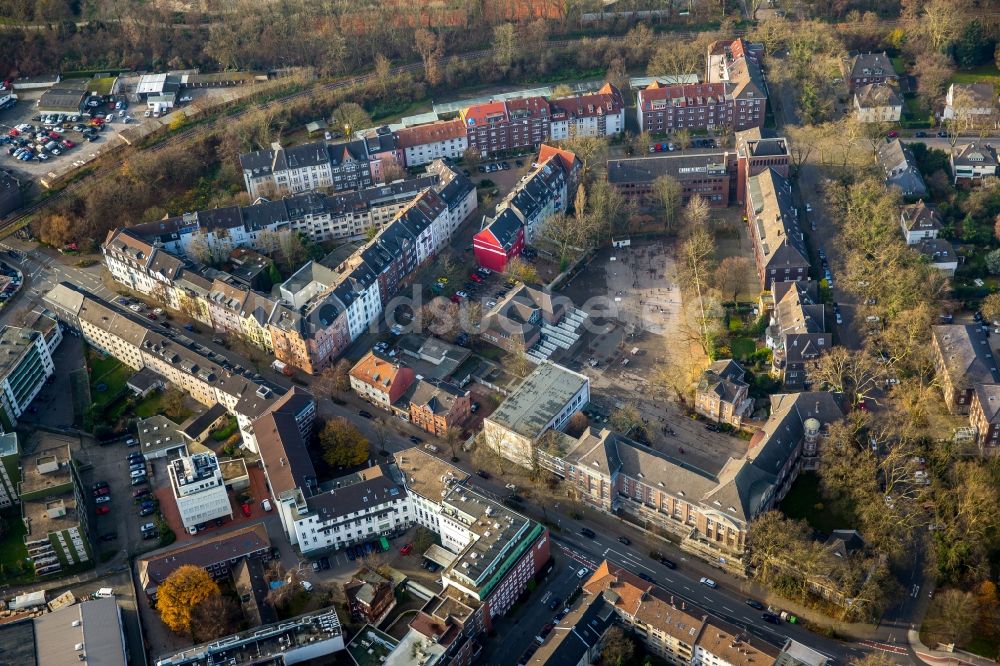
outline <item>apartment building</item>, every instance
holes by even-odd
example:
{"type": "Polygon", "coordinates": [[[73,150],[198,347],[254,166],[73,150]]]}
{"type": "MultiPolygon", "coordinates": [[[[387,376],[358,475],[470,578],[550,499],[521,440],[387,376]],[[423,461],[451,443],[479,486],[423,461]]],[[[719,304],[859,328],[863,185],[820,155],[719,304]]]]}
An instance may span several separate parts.
{"type": "Polygon", "coordinates": [[[260,559],[267,562],[271,557],[271,541],[264,522],[259,522],[252,525],[238,528],[173,547],[136,559],[137,576],[142,590],[152,599],[156,598],[157,587],[181,566],[192,565],[201,567],[214,578],[218,579],[229,575],[233,565],[244,558],[260,559]]]}
{"type": "Polygon", "coordinates": [[[44,385],[47,379],[53,375],[55,370],[50,347],[43,333],[35,329],[5,326],[0,329],[0,424],[5,432],[12,432],[20,416],[28,410],[29,406],[44,385]]]}
{"type": "Polygon", "coordinates": [[[206,244],[215,256],[222,258],[238,247],[254,247],[271,254],[276,248],[277,236],[283,233],[303,233],[316,242],[364,239],[371,229],[382,228],[419,193],[428,188],[442,189],[456,178],[468,181],[442,163],[430,166],[426,175],[361,190],[327,194],[311,191],[273,200],[259,198],[252,205],[195,212],[130,227],[130,233],[178,256],[194,259],[191,248],[206,244]]]}
{"type": "MultiPolygon", "coordinates": [[[[947,408],[953,414],[968,414],[978,385],[1000,384],[1000,373],[986,336],[979,325],[956,325],[937,325],[932,327],[931,343],[934,354],[937,378],[941,386],[947,408]]],[[[980,404],[980,411],[989,412],[989,400],[980,404]]]]}
{"type": "MultiPolygon", "coordinates": [[[[336,191],[364,188],[379,184],[380,180],[373,176],[373,160],[366,139],[360,139],[343,143],[331,144],[320,142],[284,148],[274,143],[269,150],[261,150],[241,155],[240,160],[246,188],[252,199],[286,193],[291,194],[324,188],[329,188],[336,191]]],[[[376,173],[381,169],[381,165],[375,165],[376,173]]]]}
{"type": "Polygon", "coordinates": [[[1000,453],[1000,384],[977,384],[974,389],[972,400],[969,410],[970,424],[975,430],[976,441],[982,456],[992,456],[1000,453]]]}
{"type": "Polygon", "coordinates": [[[215,455],[211,452],[178,457],[172,460],[167,468],[174,500],[179,512],[182,523],[189,533],[196,534],[198,526],[221,517],[232,517],[232,509],[218,461],[215,455]]]}
{"type": "Polygon", "coordinates": [[[56,574],[65,566],[92,564],[86,504],[82,494],[83,488],[73,457],[70,440],[52,435],[43,435],[39,449],[21,458],[20,484],[18,490],[25,529],[24,542],[37,577],[56,574]]]}
{"type": "Polygon", "coordinates": [[[341,548],[351,545],[394,535],[407,529],[412,522],[411,511],[405,488],[394,480],[388,470],[379,465],[334,480],[332,488],[303,498],[302,504],[293,505],[292,521],[294,529],[293,545],[298,545],[303,554],[341,548]]]}
{"type": "Polygon", "coordinates": [[[724,83],[727,87],[727,96],[731,101],[733,111],[732,120],[732,128],[736,131],[763,127],[766,115],[767,89],[761,65],[765,46],[761,43],[751,43],[741,38],[733,40],[719,40],[708,46],[706,81],[710,83],[724,83]]]}
{"type": "Polygon", "coordinates": [[[397,360],[382,357],[373,352],[369,352],[348,371],[352,390],[365,400],[387,411],[391,411],[392,407],[409,389],[415,378],[414,371],[397,360]]]}
{"type": "Polygon", "coordinates": [[[807,366],[832,347],[832,334],[826,330],[825,307],[819,299],[815,282],[773,282],[772,289],[775,305],[765,336],[767,346],[773,351],[772,375],[781,379],[786,390],[793,391],[805,389],[810,383],[808,377],[807,366]]]}
{"type": "Polygon", "coordinates": [[[532,168],[496,207],[493,217],[484,216],[481,231],[473,237],[473,247],[478,263],[495,271],[502,271],[509,260],[519,255],[524,244],[533,242],[537,235],[543,234],[546,221],[553,215],[566,213],[575,196],[582,165],[573,153],[546,145],[542,145],[537,160],[532,168]]]}
{"type": "Polygon", "coordinates": [[[442,380],[432,379],[417,379],[400,402],[407,407],[410,422],[423,430],[439,437],[445,437],[451,428],[460,428],[470,417],[471,395],[469,391],[442,380]]]}
{"type": "Polygon", "coordinates": [[[746,212],[758,275],[762,289],[769,290],[775,282],[803,280],[808,279],[810,267],[809,257],[797,217],[798,210],[793,201],[791,183],[774,168],[770,167],[764,171],[749,178],[747,187],[746,212]]]}
{"type": "Polygon", "coordinates": [[[552,110],[547,100],[542,97],[527,97],[477,104],[463,109],[460,113],[460,118],[466,129],[469,147],[477,149],[484,156],[520,149],[532,148],[536,149],[551,136],[550,128],[552,117],[552,110]]]}
{"type": "Polygon", "coordinates": [[[551,103],[550,139],[556,141],[585,136],[596,137],[616,136],[621,134],[625,127],[625,103],[620,91],[610,83],[605,83],[596,93],[584,94],[552,99],[551,103]]]}
{"type": "Polygon", "coordinates": [[[452,120],[432,123],[399,129],[396,133],[398,145],[403,151],[405,165],[410,168],[423,165],[439,159],[461,159],[469,146],[468,132],[462,119],[456,118],[452,120]]]}
{"type": "Polygon", "coordinates": [[[536,444],[540,436],[549,429],[561,430],[572,414],[583,409],[590,400],[590,378],[548,361],[542,361],[521,383],[490,416],[484,420],[482,435],[489,449],[523,466],[531,466],[536,455],[536,444]]]}
{"type": "Polygon", "coordinates": [[[20,483],[20,468],[19,464],[20,452],[18,437],[15,432],[0,435],[0,508],[6,508],[19,502],[18,487],[20,483]]]}
{"type": "Polygon", "coordinates": [[[638,92],[636,107],[639,127],[645,132],[662,135],[681,130],[721,130],[734,127],[733,103],[727,97],[727,87],[725,83],[711,83],[664,85],[654,82],[638,92]]]}

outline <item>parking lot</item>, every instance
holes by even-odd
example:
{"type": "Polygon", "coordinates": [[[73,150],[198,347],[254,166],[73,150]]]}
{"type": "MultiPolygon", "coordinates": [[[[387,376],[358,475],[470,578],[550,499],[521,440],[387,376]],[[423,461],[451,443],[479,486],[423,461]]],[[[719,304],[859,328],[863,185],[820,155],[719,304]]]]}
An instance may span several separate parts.
{"type": "Polygon", "coordinates": [[[52,118],[52,114],[38,112],[35,104],[40,93],[30,92],[20,95],[20,100],[14,107],[0,112],[0,139],[3,143],[0,155],[0,165],[36,178],[84,164],[97,156],[98,152],[122,142],[119,133],[142,120],[141,116],[130,123],[124,123],[121,113],[132,114],[128,109],[115,109],[116,102],[105,103],[102,107],[87,109],[96,114],[115,114],[110,122],[98,121],[84,114],[62,114],[62,119],[52,118]],[[12,156],[13,149],[32,148],[33,157],[29,159],[19,159],[12,156]],[[44,141],[42,150],[38,150],[38,141],[44,141]],[[32,130],[26,130],[25,125],[32,125],[32,130]]]}

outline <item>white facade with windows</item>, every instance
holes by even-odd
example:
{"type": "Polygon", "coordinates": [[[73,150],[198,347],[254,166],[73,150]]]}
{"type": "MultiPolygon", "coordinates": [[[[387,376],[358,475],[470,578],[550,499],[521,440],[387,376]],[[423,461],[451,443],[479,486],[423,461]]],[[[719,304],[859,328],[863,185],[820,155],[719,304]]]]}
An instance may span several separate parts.
{"type": "Polygon", "coordinates": [[[184,527],[190,531],[200,524],[223,517],[232,517],[232,509],[220,468],[216,456],[210,452],[177,458],[171,462],[168,471],[174,498],[184,527]]]}

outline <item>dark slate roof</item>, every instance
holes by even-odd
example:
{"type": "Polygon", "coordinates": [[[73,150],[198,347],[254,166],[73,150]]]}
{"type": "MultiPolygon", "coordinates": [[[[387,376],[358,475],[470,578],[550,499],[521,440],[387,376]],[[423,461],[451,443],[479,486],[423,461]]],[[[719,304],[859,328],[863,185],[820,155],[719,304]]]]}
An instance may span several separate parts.
{"type": "Polygon", "coordinates": [[[470,192],[476,190],[472,181],[463,175],[459,174],[452,179],[445,187],[440,190],[439,195],[449,206],[451,206],[463,200],[470,192]]]}
{"type": "Polygon", "coordinates": [[[380,467],[372,467],[346,477],[332,481],[334,487],[326,492],[319,493],[306,500],[310,510],[317,512],[321,521],[332,521],[347,514],[364,510],[381,504],[398,500],[405,500],[406,492],[404,487],[394,481],[392,475],[380,467]]]}
{"type": "Polygon", "coordinates": [[[197,212],[198,221],[201,228],[206,230],[227,229],[243,226],[243,221],[240,206],[229,206],[231,207],[217,208],[197,212]]]}
{"type": "Polygon", "coordinates": [[[180,428],[181,433],[186,436],[193,439],[198,437],[217,420],[226,415],[227,411],[225,407],[219,403],[215,403],[212,407],[200,414],[192,416],[183,423],[180,428]]]}
{"type": "Polygon", "coordinates": [[[501,248],[510,249],[514,244],[519,231],[523,226],[521,221],[510,208],[502,210],[484,231],[489,232],[496,240],[501,248]]]}
{"type": "Polygon", "coordinates": [[[696,155],[676,155],[608,160],[607,169],[608,182],[615,184],[626,183],[652,183],[658,176],[669,175],[684,181],[700,174],[690,169],[706,169],[711,175],[722,175],[726,173],[725,153],[709,153],[696,155]]]}
{"type": "Polygon", "coordinates": [[[850,62],[851,78],[862,78],[876,76],[895,77],[896,75],[893,65],[886,53],[869,53],[865,54],[858,54],[853,57],[850,62]]]}

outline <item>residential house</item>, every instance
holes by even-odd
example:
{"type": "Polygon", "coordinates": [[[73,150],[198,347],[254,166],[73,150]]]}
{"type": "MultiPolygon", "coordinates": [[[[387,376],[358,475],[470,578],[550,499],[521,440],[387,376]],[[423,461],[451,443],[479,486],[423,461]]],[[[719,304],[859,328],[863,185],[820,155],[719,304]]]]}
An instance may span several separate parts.
{"type": "Polygon", "coordinates": [[[933,325],[931,339],[937,374],[949,412],[956,414],[969,414],[977,384],[1000,384],[1000,375],[987,338],[979,325],[954,325],[933,325]]]}
{"type": "Polygon", "coordinates": [[[352,390],[368,402],[390,412],[393,406],[409,389],[415,378],[413,370],[395,359],[384,358],[370,351],[352,367],[349,373],[352,390]]]}
{"type": "Polygon", "coordinates": [[[880,143],[876,151],[876,159],[885,174],[885,182],[887,186],[897,188],[905,198],[922,198],[927,196],[928,191],[912,153],[900,140],[896,138],[880,143]]]}
{"type": "Polygon", "coordinates": [[[948,277],[953,277],[959,264],[959,259],[951,243],[943,238],[922,239],[914,248],[935,268],[948,277]]]}
{"type": "Polygon", "coordinates": [[[857,121],[864,123],[894,123],[900,121],[903,103],[901,97],[891,85],[883,83],[875,84],[865,84],[855,89],[853,100],[857,121]]]}
{"type": "Polygon", "coordinates": [[[852,94],[863,85],[878,84],[896,83],[899,78],[887,53],[877,53],[853,54],[846,57],[843,62],[844,77],[847,82],[849,90],[852,94]]]}
{"type": "Polygon", "coordinates": [[[790,182],[772,167],[750,177],[747,190],[746,210],[758,276],[763,290],[772,289],[775,282],[803,280],[808,278],[810,267],[809,257],[797,217],[798,210],[793,201],[790,182]]]}
{"type": "Polygon", "coordinates": [[[772,288],[775,306],[766,334],[767,346],[773,350],[772,374],[780,379],[787,390],[802,390],[810,384],[807,371],[808,364],[817,360],[819,356],[832,347],[832,336],[827,330],[825,319],[825,307],[818,297],[815,282],[775,282],[772,288]]]}
{"type": "Polygon", "coordinates": [[[950,83],[946,96],[942,117],[946,120],[957,120],[960,130],[987,125],[995,124],[995,118],[997,95],[991,82],[983,83],[950,83]]]}
{"type": "Polygon", "coordinates": [[[470,392],[445,381],[432,379],[417,379],[401,401],[408,409],[409,420],[415,425],[426,431],[439,437],[445,437],[449,429],[459,429],[470,416],[471,401],[470,392]]]}
{"type": "Polygon", "coordinates": [[[955,184],[970,186],[980,183],[985,179],[996,177],[998,161],[997,152],[991,145],[973,142],[954,148],[949,157],[955,184]]]}
{"type": "Polygon", "coordinates": [[[936,239],[943,225],[940,216],[934,208],[925,204],[921,198],[917,203],[903,206],[901,210],[901,226],[907,245],[915,245],[926,239],[936,239]]]}
{"type": "Polygon", "coordinates": [[[739,363],[731,359],[715,361],[703,372],[695,393],[695,411],[718,423],[725,423],[738,428],[742,425],[743,418],[752,410],[753,400],[748,397],[749,385],[744,381],[745,371],[739,363]]]}
{"type": "Polygon", "coordinates": [[[393,585],[391,580],[368,568],[363,568],[351,576],[350,580],[343,585],[349,609],[354,619],[378,625],[395,606],[396,602],[393,585]]]}
{"type": "Polygon", "coordinates": [[[540,436],[549,429],[560,430],[564,427],[572,414],[582,409],[590,400],[590,383],[588,377],[548,361],[542,361],[483,423],[483,435],[490,449],[519,464],[530,466],[535,454],[535,446],[540,436]]]}
{"type": "MultiPolygon", "coordinates": [[[[179,425],[162,414],[155,414],[150,417],[138,420],[136,427],[136,434],[139,444],[139,450],[147,460],[151,460],[186,455],[188,440],[184,436],[179,425]]],[[[225,408],[217,403],[213,409],[220,408],[225,415],[225,408]]]]}

